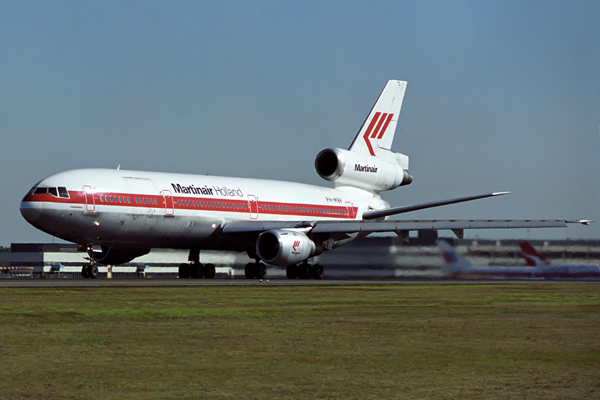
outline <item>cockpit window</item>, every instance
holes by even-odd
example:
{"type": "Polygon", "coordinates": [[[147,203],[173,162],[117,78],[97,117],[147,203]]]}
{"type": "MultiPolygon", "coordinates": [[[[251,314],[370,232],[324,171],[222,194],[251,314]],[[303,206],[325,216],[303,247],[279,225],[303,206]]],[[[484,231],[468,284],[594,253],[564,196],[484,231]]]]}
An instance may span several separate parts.
{"type": "Polygon", "coordinates": [[[59,197],[64,198],[69,198],[69,195],[67,189],[64,187],[58,187],[58,191],[59,197]]]}
{"type": "Polygon", "coordinates": [[[66,198],[70,198],[67,190],[66,187],[36,187],[29,192],[32,194],[45,194],[47,193],[52,195],[56,197],[66,198]]]}

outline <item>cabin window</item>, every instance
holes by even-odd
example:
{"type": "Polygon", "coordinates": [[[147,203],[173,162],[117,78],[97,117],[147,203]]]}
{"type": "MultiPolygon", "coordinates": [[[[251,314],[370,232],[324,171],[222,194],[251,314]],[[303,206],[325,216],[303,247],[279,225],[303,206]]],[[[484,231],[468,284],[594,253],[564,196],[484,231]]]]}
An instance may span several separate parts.
{"type": "Polygon", "coordinates": [[[113,197],[111,194],[110,198],[110,202],[113,202],[113,197]]]}

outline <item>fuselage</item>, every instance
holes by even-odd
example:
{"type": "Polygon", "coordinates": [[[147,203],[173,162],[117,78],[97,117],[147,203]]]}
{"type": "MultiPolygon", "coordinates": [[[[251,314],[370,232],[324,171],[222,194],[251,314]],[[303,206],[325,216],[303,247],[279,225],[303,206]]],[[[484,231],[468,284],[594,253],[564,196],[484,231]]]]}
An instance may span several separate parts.
{"type": "Polygon", "coordinates": [[[233,221],[299,221],[360,219],[364,211],[390,206],[378,196],[355,189],[338,189],[281,181],[199,175],[100,169],[79,169],[56,174],[44,179],[34,186],[21,202],[21,212],[25,219],[37,228],[56,237],[82,244],[113,244],[186,249],[193,248],[225,250],[245,250],[236,243],[219,235],[220,229],[227,223],[233,221]]]}

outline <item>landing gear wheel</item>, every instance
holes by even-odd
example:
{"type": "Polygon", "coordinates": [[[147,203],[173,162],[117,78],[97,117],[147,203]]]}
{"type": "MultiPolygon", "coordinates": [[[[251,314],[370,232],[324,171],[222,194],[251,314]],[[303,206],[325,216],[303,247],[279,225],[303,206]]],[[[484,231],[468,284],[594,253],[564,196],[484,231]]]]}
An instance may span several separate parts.
{"type": "Polygon", "coordinates": [[[185,279],[190,278],[191,273],[191,269],[189,264],[180,264],[178,274],[179,272],[179,278],[185,279]]]}
{"type": "Polygon", "coordinates": [[[302,262],[298,267],[298,274],[297,274],[299,279],[310,279],[310,265],[306,262],[302,262]]]}
{"type": "Polygon", "coordinates": [[[194,263],[189,266],[191,270],[191,277],[194,279],[200,279],[203,277],[204,273],[204,269],[202,264],[200,263],[194,263]]]}
{"type": "Polygon", "coordinates": [[[93,279],[97,278],[98,274],[98,267],[95,265],[90,265],[88,268],[88,276],[93,279]]]}
{"type": "Polygon", "coordinates": [[[264,263],[257,263],[256,266],[256,278],[261,279],[265,278],[267,271],[266,272],[266,267],[264,263]]]}
{"type": "Polygon", "coordinates": [[[215,277],[216,273],[215,266],[212,264],[209,263],[204,265],[204,277],[207,279],[212,279],[215,277]]]}
{"type": "Polygon", "coordinates": [[[296,279],[298,276],[298,267],[295,265],[288,265],[286,269],[286,275],[287,279],[296,279]]]}
{"type": "Polygon", "coordinates": [[[248,263],[245,267],[245,275],[247,279],[252,279],[256,277],[256,264],[252,263],[248,263]]]}
{"type": "Polygon", "coordinates": [[[83,265],[81,273],[82,277],[86,279],[90,277],[89,272],[89,265],[83,265]]]}
{"type": "Polygon", "coordinates": [[[324,271],[322,265],[318,264],[313,264],[309,269],[310,277],[313,279],[318,280],[322,279],[324,271]]]}

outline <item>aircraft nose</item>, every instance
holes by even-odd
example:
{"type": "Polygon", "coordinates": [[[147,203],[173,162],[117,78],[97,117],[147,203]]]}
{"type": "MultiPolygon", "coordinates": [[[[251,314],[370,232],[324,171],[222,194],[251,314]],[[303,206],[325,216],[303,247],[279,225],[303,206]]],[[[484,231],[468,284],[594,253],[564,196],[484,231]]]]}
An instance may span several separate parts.
{"type": "Polygon", "coordinates": [[[32,224],[39,219],[43,211],[43,203],[39,202],[25,201],[25,200],[21,202],[20,211],[25,220],[32,224]]]}

